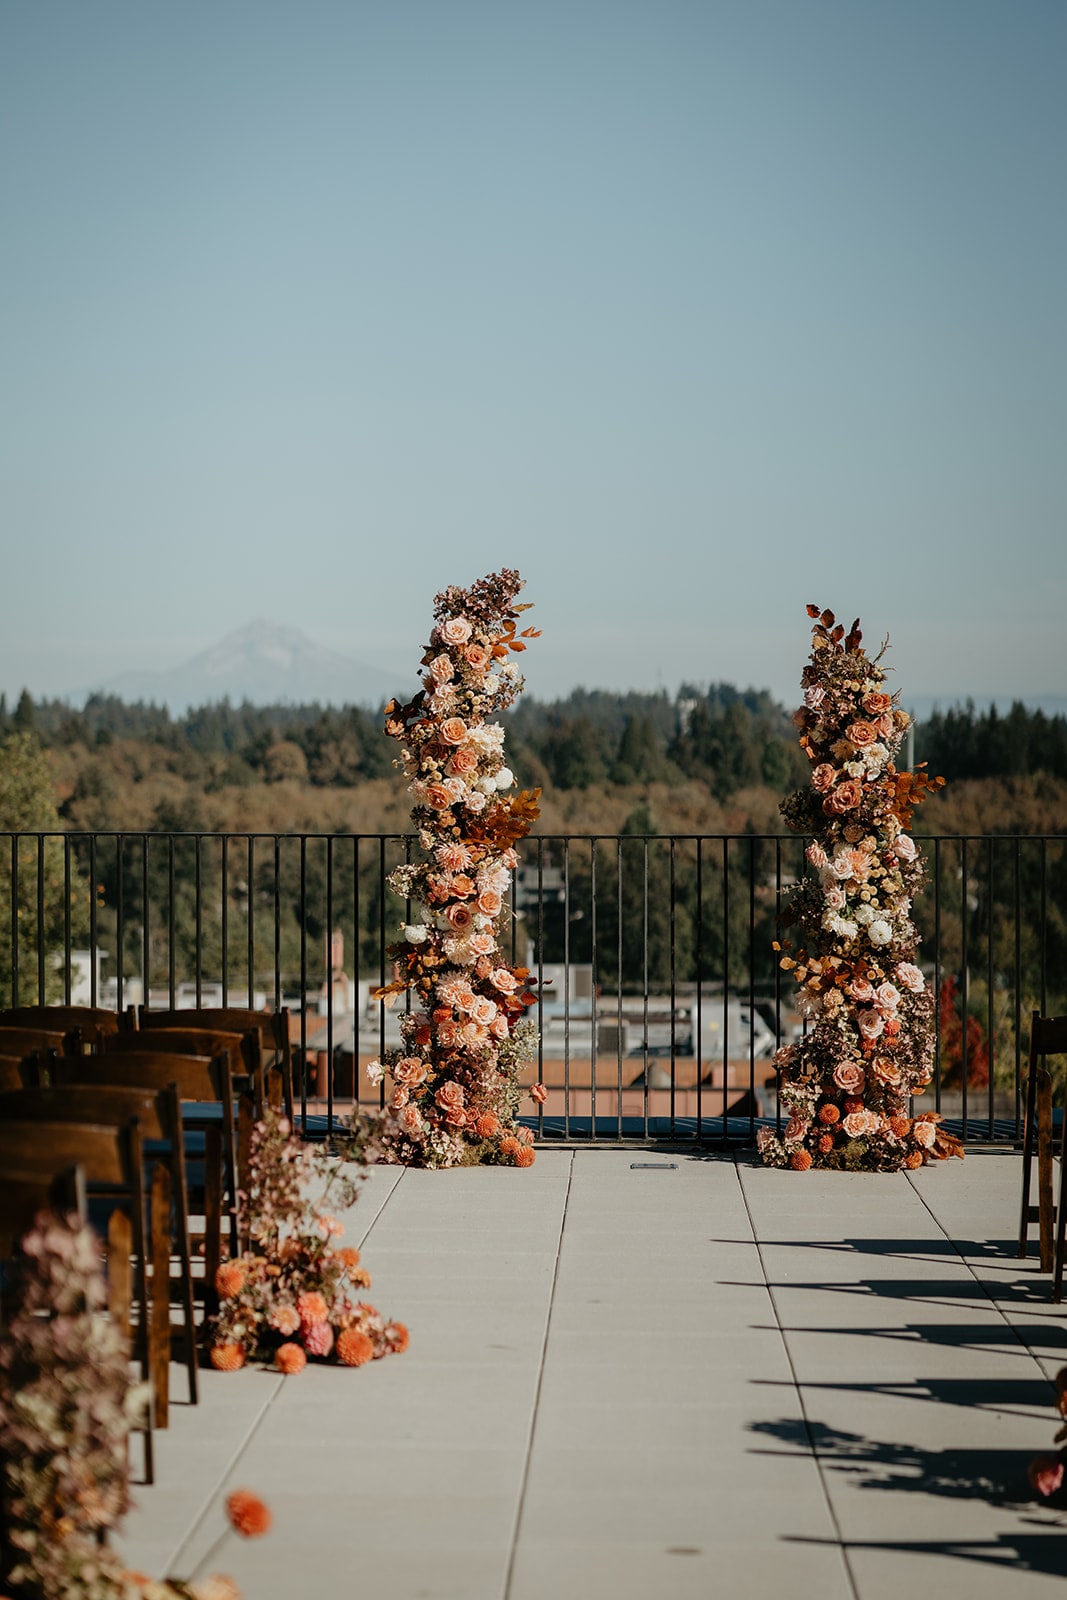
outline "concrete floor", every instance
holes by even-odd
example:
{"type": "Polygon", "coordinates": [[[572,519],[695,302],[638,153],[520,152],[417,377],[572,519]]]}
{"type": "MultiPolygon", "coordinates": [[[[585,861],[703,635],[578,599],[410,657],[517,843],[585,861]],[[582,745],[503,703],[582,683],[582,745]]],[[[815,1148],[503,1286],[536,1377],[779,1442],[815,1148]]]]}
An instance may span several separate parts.
{"type": "Polygon", "coordinates": [[[224,1531],[222,1496],[234,1485],[255,1489],[273,1508],[274,1530],[256,1542],[227,1535],[205,1568],[232,1574],[249,1600],[286,1600],[306,1592],[372,1593],[382,1600],[704,1600],[711,1595],[898,1598],[905,1591],[993,1600],[1059,1595],[1067,1567],[1067,1516],[1035,1503],[1025,1477],[1029,1457],[1050,1448],[1056,1424],[1050,1378],[1067,1359],[1067,1321],[1035,1264],[1014,1259],[1019,1155],[988,1149],[908,1177],[764,1171],[750,1155],[542,1149],[532,1170],[373,1171],[347,1228],[375,1281],[367,1298],[411,1328],[410,1350],[357,1371],[320,1366],[288,1379],[257,1371],[205,1375],[201,1406],[174,1405],[170,1430],[157,1438],[157,1485],[140,1490],[121,1545],[135,1568],[188,1577],[224,1531]]]}

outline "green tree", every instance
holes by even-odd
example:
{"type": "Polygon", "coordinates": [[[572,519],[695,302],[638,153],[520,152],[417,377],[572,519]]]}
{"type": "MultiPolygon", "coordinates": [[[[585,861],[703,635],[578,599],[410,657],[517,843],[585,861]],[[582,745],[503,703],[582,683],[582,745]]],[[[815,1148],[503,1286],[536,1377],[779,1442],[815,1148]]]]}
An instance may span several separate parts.
{"type": "Polygon", "coordinates": [[[46,756],[34,734],[21,729],[0,741],[0,996],[6,1004],[29,1003],[62,997],[67,977],[63,959],[69,914],[71,939],[84,937],[85,890],[72,860],[68,872],[51,771],[46,756]],[[38,950],[45,952],[43,988],[38,950]]]}

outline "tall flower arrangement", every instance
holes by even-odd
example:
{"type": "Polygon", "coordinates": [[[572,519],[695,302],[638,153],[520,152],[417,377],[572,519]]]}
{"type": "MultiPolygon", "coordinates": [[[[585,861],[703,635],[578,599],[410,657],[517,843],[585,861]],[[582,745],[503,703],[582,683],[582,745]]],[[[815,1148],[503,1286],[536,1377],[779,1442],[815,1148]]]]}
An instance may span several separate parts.
{"type": "Polygon", "coordinates": [[[376,995],[388,1003],[410,989],[416,1006],[400,1020],[402,1046],[371,1066],[372,1078],[387,1075],[392,1089],[382,1134],[391,1158],[408,1164],[439,1167],[487,1161],[524,1166],[534,1162],[530,1131],[518,1124],[518,1068],[534,1051],[537,1035],[525,1012],[535,1001],[527,968],[508,964],[500,946],[504,899],[517,858],[514,848],[538,814],[539,790],[514,792],[514,778],[504,759],[504,730],[493,718],[521,693],[525,681],[509,658],[540,631],[517,626],[527,606],[514,603],[523,582],[516,571],[506,568],[464,589],[453,585],[435,597],[433,630],[422,658],[422,688],[408,705],[389,704],[385,731],[399,741],[423,860],[396,869],[389,879],[393,891],[423,908],[417,921],[401,925],[401,939],[391,947],[397,977],[376,995]]]}
{"type": "Polygon", "coordinates": [[[858,620],[847,633],[831,613],[809,605],[813,638],[811,658],[803,673],[803,703],[795,715],[801,746],[812,765],[811,785],[784,800],[781,813],[792,830],[813,835],[805,854],[814,874],[798,883],[783,911],[783,922],[797,930],[798,943],[781,945],[781,964],[798,982],[798,1008],[811,1027],[804,1037],[777,1052],[781,1097],[791,1116],[781,1139],[769,1128],[757,1135],[764,1162],[803,1171],[813,1166],[892,1172],[963,1152],[934,1112],[910,1115],[910,1098],[926,1089],[931,1079],[934,1045],[934,1000],[916,960],[918,940],[909,909],[926,876],[917,846],[907,831],[915,805],[944,782],[921,769],[901,772],[894,760],[911,719],[887,689],[884,669],[863,650],[858,620]]]}
{"type": "Polygon", "coordinates": [[[301,1372],[310,1357],[353,1367],[407,1347],[408,1335],[405,1325],[386,1319],[373,1305],[353,1298],[353,1291],[370,1287],[371,1277],[360,1264],[359,1250],[338,1245],[345,1227],[325,1206],[328,1201],[343,1208],[353,1204],[357,1184],[322,1147],[310,1147],[293,1135],[288,1120],[269,1108],[252,1135],[247,1191],[242,1196],[249,1233],[249,1249],[220,1266],[215,1279],[221,1305],[212,1325],[209,1358],[220,1371],[238,1370],[250,1358],[272,1362],[283,1374],[301,1372]]]}

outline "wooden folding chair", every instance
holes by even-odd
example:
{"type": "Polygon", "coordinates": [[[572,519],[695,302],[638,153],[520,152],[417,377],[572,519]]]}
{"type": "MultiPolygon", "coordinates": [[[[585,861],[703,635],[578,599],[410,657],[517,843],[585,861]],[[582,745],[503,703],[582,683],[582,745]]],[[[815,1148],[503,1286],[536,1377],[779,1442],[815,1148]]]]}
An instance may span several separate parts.
{"type": "Polygon", "coordinates": [[[40,1051],[53,1051],[59,1054],[77,1054],[83,1052],[82,1038],[78,1028],[48,1028],[13,1023],[7,1024],[0,1022],[0,1054],[6,1055],[25,1056],[40,1051]]]}
{"type": "Polygon", "coordinates": [[[1053,1300],[1060,1300],[1062,1292],[1067,1214],[1067,1111],[1064,1115],[1060,1146],[1061,1165],[1058,1204],[1053,1205],[1051,1080],[1042,1063],[1048,1055],[1067,1054],[1067,1017],[1042,1017],[1036,1010],[1031,1017],[1024,1131],[1022,1189],[1018,1256],[1027,1255],[1029,1225],[1035,1216],[1030,1201],[1032,1166],[1035,1148],[1038,1160],[1038,1211],[1041,1269],[1053,1271],[1053,1300]]]}
{"type": "Polygon", "coordinates": [[[134,1026],[133,1007],[121,1013],[106,1008],[74,1005],[24,1005],[0,1010],[0,1027],[13,1026],[38,1027],[66,1032],[77,1029],[85,1046],[96,1049],[103,1038],[119,1032],[132,1030],[134,1026]]]}
{"type": "Polygon", "coordinates": [[[247,1090],[251,1095],[255,1117],[262,1117],[265,1096],[263,1062],[258,1030],[227,1030],[189,1025],[120,1033],[103,1041],[101,1053],[162,1052],[213,1058],[225,1053],[229,1057],[235,1094],[242,1086],[242,1078],[247,1079],[247,1090]]]}
{"type": "MultiPolygon", "coordinates": [[[[143,1378],[151,1383],[151,1363],[148,1283],[146,1206],[143,1179],[143,1154],[139,1122],[135,1119],[122,1126],[69,1122],[24,1121],[0,1118],[0,1171],[57,1171],[76,1164],[82,1168],[91,1199],[117,1203],[106,1224],[108,1272],[108,1307],[110,1315],[131,1344],[143,1378]]],[[[151,1411],[144,1427],[145,1475],[147,1483],[155,1481],[151,1411]]]]}
{"type": "MultiPolygon", "coordinates": [[[[213,1303],[215,1274],[220,1263],[224,1204],[229,1214],[230,1248],[239,1247],[239,1214],[238,1191],[242,1184],[233,1078],[228,1052],[211,1058],[151,1049],[150,1035],[142,1035],[143,1049],[108,1050],[96,1056],[80,1058],[76,1063],[77,1082],[160,1089],[174,1083],[181,1105],[182,1128],[186,1134],[204,1135],[204,1176],[202,1192],[194,1197],[202,1207],[204,1226],[205,1300],[208,1307],[213,1303]]],[[[187,1167],[194,1154],[186,1147],[187,1167]]]]}
{"type": "Polygon", "coordinates": [[[292,1058],[290,1035],[290,1015],[287,1007],[271,1012],[235,1007],[142,1011],[139,1020],[140,1029],[202,1027],[244,1032],[254,1030],[259,1036],[269,1098],[272,1105],[281,1102],[290,1121],[293,1114],[292,1058]]]}
{"type": "Polygon", "coordinates": [[[190,1236],[189,1201],[180,1100],[174,1083],[158,1088],[127,1087],[100,1084],[93,1076],[94,1058],[58,1058],[53,1087],[23,1089],[0,1095],[0,1119],[86,1122],[120,1126],[137,1118],[146,1157],[151,1164],[151,1227],[153,1382],[156,1398],[156,1424],[161,1428],[168,1426],[172,1242],[177,1249],[185,1358],[191,1404],[198,1401],[196,1329],[190,1236]]]}

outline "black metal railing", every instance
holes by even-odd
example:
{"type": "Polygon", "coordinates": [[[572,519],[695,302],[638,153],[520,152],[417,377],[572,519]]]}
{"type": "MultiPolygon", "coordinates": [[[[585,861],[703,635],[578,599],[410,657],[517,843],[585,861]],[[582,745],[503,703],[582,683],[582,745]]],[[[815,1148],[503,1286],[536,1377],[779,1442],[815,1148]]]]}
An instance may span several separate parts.
{"type": "MultiPolygon", "coordinates": [[[[550,1093],[536,1120],[542,1137],[748,1140],[761,1116],[779,1116],[770,1057],[800,1026],[774,949],[782,894],[804,869],[803,841],[792,836],[746,834],[541,836],[525,840],[512,888],[508,954],[540,982],[538,1074],[550,1093]]],[[[300,1107],[305,1126],[328,1126],[354,1103],[379,1096],[365,1078],[366,1061],[393,1041],[396,1022],[368,997],[391,974],[387,947],[414,913],[387,889],[387,874],[418,849],[410,835],[72,833],[0,834],[0,1003],[51,1000],[113,1005],[288,1005],[298,1021],[300,1107]]],[[[921,961],[938,1000],[934,1103],[972,1138],[1018,1138],[1028,1017],[1067,1011],[1067,857],[1062,836],[980,835],[921,839],[929,883],[912,911],[923,939],[921,961]]]]}

